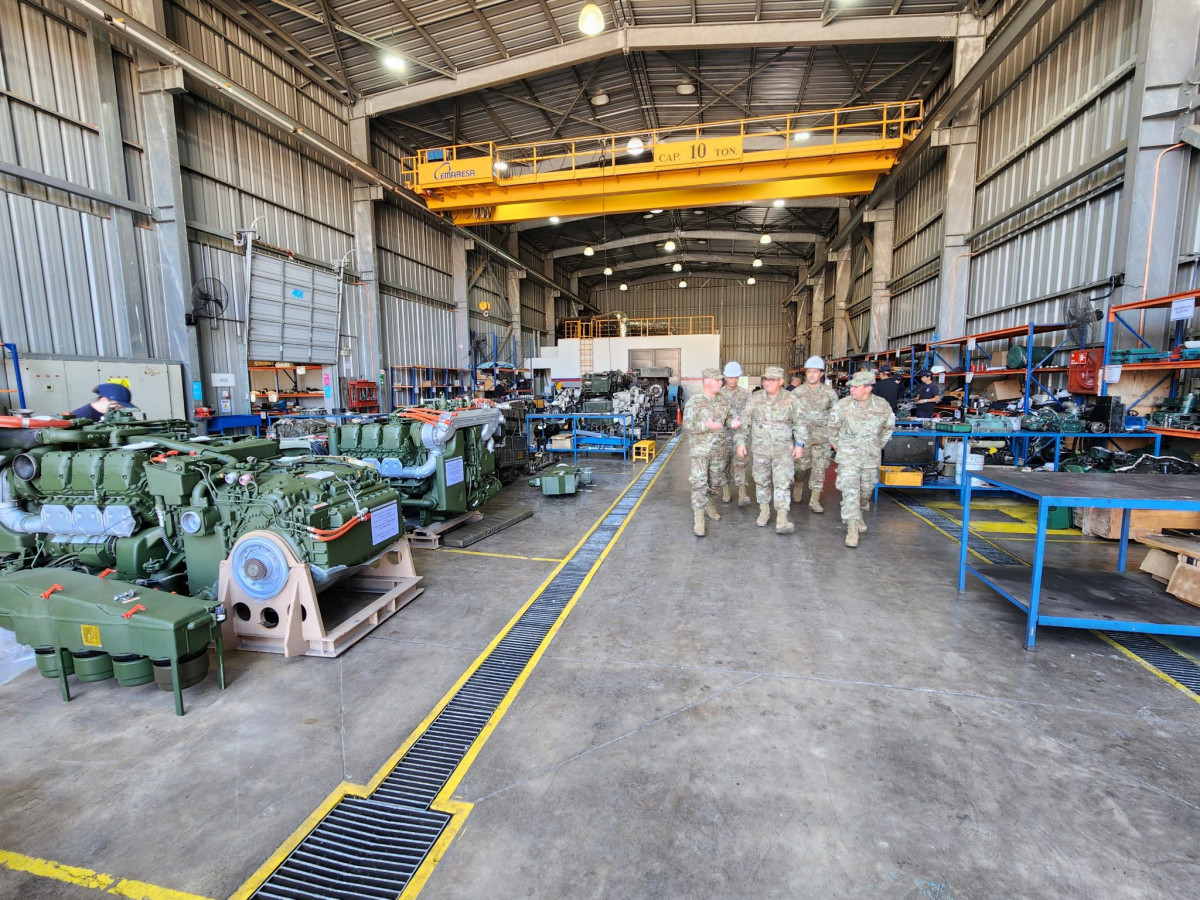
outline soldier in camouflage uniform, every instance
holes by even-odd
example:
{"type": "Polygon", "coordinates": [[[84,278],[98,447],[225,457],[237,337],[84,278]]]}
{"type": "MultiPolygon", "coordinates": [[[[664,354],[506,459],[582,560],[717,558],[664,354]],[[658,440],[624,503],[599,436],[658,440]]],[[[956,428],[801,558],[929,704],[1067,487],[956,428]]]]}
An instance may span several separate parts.
{"type": "Polygon", "coordinates": [[[792,498],[798,503],[802,503],[805,489],[804,472],[808,472],[807,484],[811,492],[809,507],[814,513],[823,513],[820,497],[831,458],[831,439],[828,423],[831,408],[838,398],[835,391],[824,383],[825,362],[818,356],[812,356],[805,362],[803,382],[791,392],[799,405],[802,419],[806,427],[807,437],[803,456],[795,463],[796,477],[792,498]]]}
{"type": "Polygon", "coordinates": [[[847,527],[845,546],[857,548],[860,534],[867,530],[861,512],[869,506],[871,494],[877,481],[882,449],[893,433],[895,416],[886,400],[871,395],[875,379],[871,372],[862,369],[849,380],[850,396],[838,400],[833,406],[829,420],[829,427],[837,453],[838,468],[836,485],[841,493],[841,516],[847,527]]]}
{"type": "MultiPolygon", "coordinates": [[[[725,482],[722,489],[722,502],[729,503],[732,498],[731,481],[736,484],[738,491],[738,506],[748,505],[750,501],[747,491],[747,460],[736,453],[736,432],[731,429],[726,432],[725,482]]],[[[738,381],[743,372],[739,363],[731,361],[724,367],[724,383],[720,392],[727,402],[734,417],[739,418],[743,416],[751,396],[751,392],[739,386],[738,381]]]]}
{"type": "Polygon", "coordinates": [[[727,402],[720,394],[722,375],[716,367],[703,370],[703,391],[688,398],[682,417],[682,429],[690,438],[690,466],[691,502],[694,518],[694,534],[699,537],[705,536],[705,515],[714,520],[720,520],[713,498],[715,491],[724,483],[725,473],[724,445],[726,428],[735,427],[727,402]]]}
{"type": "Polygon", "coordinates": [[[738,454],[744,458],[750,448],[753,453],[752,469],[760,511],[756,524],[761,527],[769,522],[772,491],[776,510],[776,532],[782,534],[794,532],[794,526],[787,517],[794,471],[794,461],[800,457],[806,437],[798,407],[791,393],[782,390],[783,370],[779,367],[766,367],[762,380],[763,391],[753,393],[737,435],[738,454]]]}

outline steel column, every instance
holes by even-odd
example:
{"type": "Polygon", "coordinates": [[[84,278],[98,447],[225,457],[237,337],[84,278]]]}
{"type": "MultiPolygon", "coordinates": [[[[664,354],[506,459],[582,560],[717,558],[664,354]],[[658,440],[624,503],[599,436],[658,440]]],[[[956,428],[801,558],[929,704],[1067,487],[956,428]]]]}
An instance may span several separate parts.
{"type": "Polygon", "coordinates": [[[894,192],[890,190],[876,208],[868,212],[866,220],[874,223],[870,328],[868,348],[872,353],[887,350],[890,338],[890,315],[891,293],[887,287],[892,277],[895,227],[894,216],[894,192]]]}
{"type": "MultiPolygon", "coordinates": [[[[384,375],[383,318],[383,306],[378,284],[376,251],[377,242],[375,203],[383,198],[383,188],[355,176],[352,191],[352,216],[355,256],[354,265],[367,293],[367,302],[370,307],[367,322],[350,322],[350,327],[361,329],[368,344],[370,378],[379,385],[380,411],[393,409],[394,396],[384,375]]],[[[352,153],[362,159],[370,159],[371,134],[369,117],[356,113],[349,121],[352,153]]],[[[413,361],[388,359],[390,363],[400,364],[413,361]]]]}

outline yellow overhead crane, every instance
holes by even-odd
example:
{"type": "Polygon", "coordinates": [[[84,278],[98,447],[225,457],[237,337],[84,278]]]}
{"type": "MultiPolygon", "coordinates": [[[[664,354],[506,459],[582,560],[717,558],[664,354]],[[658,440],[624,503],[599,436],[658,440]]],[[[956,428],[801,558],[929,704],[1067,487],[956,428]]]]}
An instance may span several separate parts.
{"type": "Polygon", "coordinates": [[[510,223],[557,216],[561,218],[768,200],[869,194],[880,175],[890,170],[919,127],[923,113],[922,101],[914,100],[749,119],[519,145],[469,144],[423,150],[403,160],[404,184],[424,197],[430,209],[449,212],[456,225],[510,223]]]}

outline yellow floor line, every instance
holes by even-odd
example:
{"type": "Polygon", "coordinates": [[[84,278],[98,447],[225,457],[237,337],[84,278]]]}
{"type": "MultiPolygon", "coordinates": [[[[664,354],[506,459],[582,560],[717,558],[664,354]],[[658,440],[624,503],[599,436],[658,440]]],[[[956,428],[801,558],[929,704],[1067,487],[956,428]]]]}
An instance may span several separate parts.
{"type": "Polygon", "coordinates": [[[0,849],[0,867],[82,887],[133,900],[210,900],[199,896],[128,879],[119,879],[113,876],[88,869],[64,864],[0,849]]]}
{"type": "Polygon", "coordinates": [[[510,554],[493,553],[480,551],[473,551],[462,549],[443,547],[438,552],[456,553],[526,561],[537,561],[557,563],[564,562],[559,558],[552,558],[532,557],[510,554]]]}
{"type": "Polygon", "coordinates": [[[1108,644],[1158,677],[1182,692],[1195,702],[1200,703],[1200,696],[1187,687],[1153,665],[1127,648],[1116,642],[1103,633],[1098,631],[1091,632],[1108,644]]]}
{"type": "MultiPolygon", "coordinates": [[[[330,811],[345,797],[366,797],[375,790],[428,728],[459,690],[484,662],[544,590],[587,541],[644,472],[643,467],[600,516],[468,668],[446,692],[435,706],[364,786],[342,781],[330,794],[232,896],[229,900],[247,900],[330,811]]],[[[669,455],[593,566],[489,720],[430,806],[434,810],[449,814],[451,818],[439,838],[406,887],[399,900],[411,900],[419,893],[472,809],[472,804],[454,800],[451,796],[491,734],[508,709],[579,598],[589,585],[595,573],[605,560],[670,460],[669,455]]]]}

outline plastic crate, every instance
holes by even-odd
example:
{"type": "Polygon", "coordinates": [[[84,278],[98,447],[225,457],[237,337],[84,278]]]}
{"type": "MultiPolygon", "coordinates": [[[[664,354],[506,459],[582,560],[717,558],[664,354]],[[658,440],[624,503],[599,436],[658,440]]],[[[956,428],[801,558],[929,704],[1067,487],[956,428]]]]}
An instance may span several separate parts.
{"type": "Polygon", "coordinates": [[[901,466],[881,466],[879,470],[882,483],[886,485],[909,486],[920,486],[923,481],[923,473],[919,471],[907,470],[901,466]]]}

